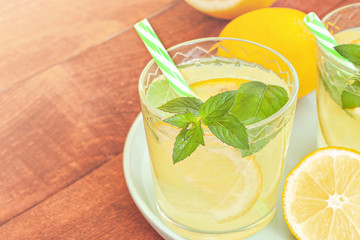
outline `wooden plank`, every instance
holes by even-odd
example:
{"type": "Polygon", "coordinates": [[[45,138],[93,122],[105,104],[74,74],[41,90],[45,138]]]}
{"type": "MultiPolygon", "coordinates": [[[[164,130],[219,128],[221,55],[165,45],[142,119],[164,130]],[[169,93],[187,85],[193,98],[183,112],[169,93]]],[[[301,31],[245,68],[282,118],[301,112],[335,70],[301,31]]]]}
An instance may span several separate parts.
{"type": "Polygon", "coordinates": [[[0,3],[0,13],[4,13],[4,12],[12,10],[14,8],[18,7],[22,7],[22,6],[27,0],[1,0],[0,3]]]}
{"type": "Polygon", "coordinates": [[[275,7],[285,7],[297,9],[302,11],[306,13],[314,11],[315,12],[316,12],[319,17],[322,17],[332,9],[334,5],[335,5],[343,1],[344,0],[320,0],[322,1],[316,0],[305,0],[307,1],[301,0],[279,0],[272,6],[275,7]]]}
{"type": "MultiPolygon", "coordinates": [[[[0,174],[0,223],[5,222],[65,187],[101,165],[113,156],[120,154],[129,127],[140,110],[137,89],[138,78],[142,69],[150,58],[149,54],[134,29],[131,28],[112,39],[85,52],[69,61],[51,68],[44,72],[33,77],[19,82],[0,94],[1,103],[0,108],[0,163],[2,167],[0,174]]],[[[218,34],[225,22],[208,17],[192,9],[185,2],[181,1],[165,12],[149,19],[167,46],[195,38],[218,34]],[[183,21],[171,20],[174,19],[187,19],[183,21]]]]}
{"type": "Polygon", "coordinates": [[[337,4],[332,6],[329,10],[330,10],[329,12],[343,6],[356,3],[360,3],[359,2],[358,0],[342,0],[341,2],[337,4]]]}
{"type": "Polygon", "coordinates": [[[122,165],[121,160],[123,155],[119,155],[104,165],[87,176],[76,182],[64,190],[46,200],[25,213],[2,226],[0,230],[0,238],[9,240],[46,239],[138,239],[161,239],[141,215],[129,195],[125,185],[120,183],[124,181],[122,165]]]}
{"type": "Polygon", "coordinates": [[[87,0],[76,1],[70,0],[63,0],[51,1],[47,0],[27,1],[3,1],[0,4],[0,59],[0,71],[2,74],[2,81],[0,81],[0,90],[7,88],[16,82],[22,79],[35,74],[61,61],[63,61],[81,52],[90,47],[100,43],[106,39],[128,28],[134,23],[144,17],[163,8],[177,0],[133,0],[129,1],[123,0],[109,0],[105,1],[87,0]]]}

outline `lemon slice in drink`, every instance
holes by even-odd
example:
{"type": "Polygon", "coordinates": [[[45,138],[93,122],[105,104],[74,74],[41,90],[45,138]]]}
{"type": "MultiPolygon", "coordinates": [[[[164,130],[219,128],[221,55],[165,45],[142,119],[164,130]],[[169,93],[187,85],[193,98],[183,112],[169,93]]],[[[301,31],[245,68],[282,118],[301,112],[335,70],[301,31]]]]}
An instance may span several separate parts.
{"type": "Polygon", "coordinates": [[[213,79],[202,81],[197,82],[190,84],[190,87],[199,98],[203,101],[205,101],[212,96],[216,95],[223,92],[228,91],[237,90],[240,86],[242,84],[246,82],[248,82],[248,80],[241,79],[237,78],[215,78],[217,79],[213,79]]]}
{"type": "Polygon", "coordinates": [[[232,147],[228,147],[225,152],[223,148],[220,148],[224,145],[219,143],[220,149],[212,148],[206,148],[201,146],[193,153],[195,161],[184,161],[177,163],[177,166],[184,176],[185,180],[194,190],[206,208],[208,213],[213,216],[217,222],[227,222],[246,213],[253,207],[261,192],[262,181],[262,177],[259,165],[253,157],[242,158],[240,152],[232,147]]]}
{"type": "Polygon", "coordinates": [[[352,44],[355,44],[360,45],[360,37],[359,39],[354,40],[350,43],[352,44]]]}
{"type": "Polygon", "coordinates": [[[283,196],[283,208],[286,221],[293,234],[299,239],[332,239],[336,240],[345,239],[360,239],[360,153],[350,149],[332,147],[320,149],[306,156],[291,172],[286,179],[283,196]]]}

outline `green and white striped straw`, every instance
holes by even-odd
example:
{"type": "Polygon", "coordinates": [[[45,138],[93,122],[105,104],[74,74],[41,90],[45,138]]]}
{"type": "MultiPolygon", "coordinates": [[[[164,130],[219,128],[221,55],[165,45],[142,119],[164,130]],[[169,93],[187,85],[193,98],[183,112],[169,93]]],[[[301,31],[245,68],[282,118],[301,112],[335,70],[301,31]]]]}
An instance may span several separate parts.
{"type": "Polygon", "coordinates": [[[334,48],[334,47],[338,45],[338,44],[334,38],[324,25],[322,21],[319,18],[314,12],[309,12],[304,18],[304,22],[313,34],[318,42],[327,52],[331,54],[334,59],[338,62],[354,70],[358,70],[352,63],[340,55],[334,48]]]}
{"type": "Polygon", "coordinates": [[[143,41],[148,50],[166,78],[169,82],[173,89],[181,95],[184,96],[195,96],[195,95],[186,82],[178,69],[166,50],[155,33],[147,19],[146,18],[134,25],[134,27],[143,41]]]}

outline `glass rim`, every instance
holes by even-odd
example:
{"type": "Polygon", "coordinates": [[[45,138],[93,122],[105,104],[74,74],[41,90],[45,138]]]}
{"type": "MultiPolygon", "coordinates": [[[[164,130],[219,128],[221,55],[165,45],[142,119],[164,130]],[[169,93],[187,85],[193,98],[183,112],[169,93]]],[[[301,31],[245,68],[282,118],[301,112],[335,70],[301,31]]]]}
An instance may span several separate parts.
{"type": "MultiPolygon", "coordinates": [[[[286,103],[281,109],[269,117],[265,119],[255,123],[246,126],[247,129],[251,129],[259,127],[265,125],[281,116],[286,110],[290,108],[294,101],[296,101],[299,89],[299,82],[297,73],[295,69],[291,63],[284,56],[278,52],[264,45],[251,41],[243,39],[232,38],[222,37],[209,37],[205,38],[201,38],[188,41],[177,44],[167,49],[168,52],[176,49],[183,46],[204,42],[217,42],[225,40],[239,41],[256,45],[265,49],[273,53],[279,57],[289,68],[292,75],[293,81],[293,87],[291,90],[291,94],[288,101],[286,103]]],[[[146,79],[146,75],[153,64],[156,64],[153,58],[146,65],[142,71],[139,79],[138,88],[141,101],[142,101],[151,112],[153,114],[163,119],[166,118],[162,115],[158,114],[153,111],[154,107],[150,105],[146,98],[144,90],[142,84],[146,79]]]]}
{"type": "MultiPolygon", "coordinates": [[[[316,44],[321,53],[333,64],[340,67],[347,72],[351,74],[357,73],[357,71],[335,60],[335,58],[331,55],[321,46],[317,40],[316,39],[316,44]]],[[[360,2],[358,3],[354,3],[343,6],[335,9],[325,15],[321,20],[324,23],[332,16],[345,9],[350,8],[356,6],[360,8],[360,2]]]]}

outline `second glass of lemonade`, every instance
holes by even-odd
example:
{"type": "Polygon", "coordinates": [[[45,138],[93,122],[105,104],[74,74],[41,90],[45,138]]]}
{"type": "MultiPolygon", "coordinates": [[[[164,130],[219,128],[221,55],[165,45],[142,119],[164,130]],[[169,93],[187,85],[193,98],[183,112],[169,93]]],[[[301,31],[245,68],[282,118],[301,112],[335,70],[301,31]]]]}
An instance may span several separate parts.
{"type": "MultiPolygon", "coordinates": [[[[360,79],[359,71],[355,71],[335,61],[333,57],[330,55],[318,44],[318,53],[317,62],[320,75],[318,79],[317,96],[317,107],[319,124],[318,133],[318,145],[321,147],[331,146],[346,147],[360,151],[360,107],[344,107],[343,102],[344,93],[346,92],[360,96],[360,79]]],[[[355,44],[360,45],[360,2],[337,9],[327,15],[323,19],[323,23],[333,35],[339,44],[355,44]]]]}
{"type": "MultiPolygon", "coordinates": [[[[187,82],[198,98],[204,102],[212,96],[227,91],[236,91],[242,84],[254,81],[263,83],[267,86],[277,86],[287,93],[288,99],[284,106],[271,116],[246,126],[250,149],[246,151],[237,149],[222,142],[205,126],[203,126],[205,146],[199,145],[193,153],[182,161],[173,164],[173,152],[175,140],[181,130],[163,121],[173,115],[157,108],[172,99],[180,97],[171,87],[158,68],[154,61],[150,61],[143,71],[140,78],[139,91],[147,141],[151,162],[158,211],[163,221],[173,230],[187,239],[241,239],[256,233],[268,224],[274,216],[280,191],[280,181],[282,176],[294,114],[298,89],[298,81],[296,71],[285,58],[276,52],[262,45],[240,39],[208,38],[186,42],[171,48],[169,52],[187,82]]],[[[276,96],[266,94],[266,104],[270,105],[276,101],[276,96]]],[[[249,109],[243,109],[244,113],[249,109]]]]}

